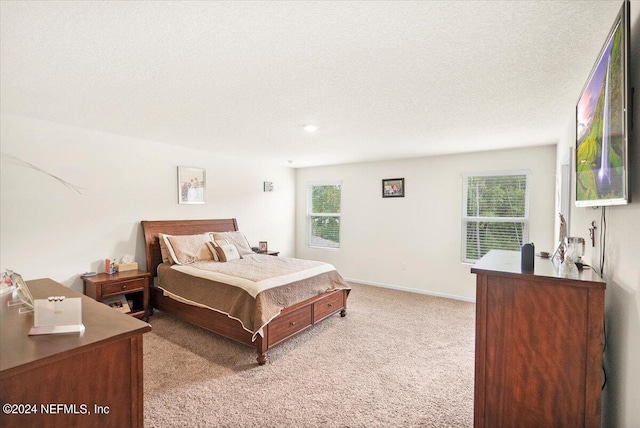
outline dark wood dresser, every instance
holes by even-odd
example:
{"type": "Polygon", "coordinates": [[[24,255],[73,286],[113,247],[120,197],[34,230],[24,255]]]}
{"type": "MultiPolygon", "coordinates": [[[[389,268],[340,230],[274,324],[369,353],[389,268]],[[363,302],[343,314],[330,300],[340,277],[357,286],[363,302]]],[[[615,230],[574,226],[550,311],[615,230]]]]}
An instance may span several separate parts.
{"type": "Polygon", "coordinates": [[[81,333],[28,336],[28,331],[33,325],[33,313],[19,314],[19,308],[6,306],[12,297],[11,293],[3,294],[0,301],[0,400],[3,406],[0,416],[0,427],[86,427],[90,426],[111,427],[143,427],[143,334],[151,329],[149,324],[124,314],[49,279],[40,279],[26,282],[35,299],[51,296],[81,297],[82,301],[82,317],[85,331],[81,333]]]}
{"type": "Polygon", "coordinates": [[[604,334],[604,300],[606,283],[588,267],[583,270],[573,279],[559,277],[556,262],[536,257],[534,273],[521,273],[519,252],[492,250],[470,269],[477,275],[474,427],[600,427],[601,409],[601,392],[603,381],[602,361],[604,334]]]}

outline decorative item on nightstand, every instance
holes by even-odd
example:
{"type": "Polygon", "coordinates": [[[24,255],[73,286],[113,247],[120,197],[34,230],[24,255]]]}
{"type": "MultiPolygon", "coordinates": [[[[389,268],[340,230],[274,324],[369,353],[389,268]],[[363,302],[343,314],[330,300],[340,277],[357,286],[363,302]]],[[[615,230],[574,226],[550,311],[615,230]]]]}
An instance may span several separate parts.
{"type": "Polygon", "coordinates": [[[105,259],[105,273],[110,275],[115,273],[117,270],[117,264],[116,259],[105,259]]]}
{"type": "Polygon", "coordinates": [[[125,255],[121,258],[121,262],[117,265],[117,271],[119,272],[123,272],[133,270],[137,270],[138,268],[138,264],[135,260],[134,262],[134,257],[130,255],[125,255]]]}
{"type": "Polygon", "coordinates": [[[267,241],[259,241],[259,245],[258,250],[259,253],[267,253],[268,251],[268,245],[267,241]]]}

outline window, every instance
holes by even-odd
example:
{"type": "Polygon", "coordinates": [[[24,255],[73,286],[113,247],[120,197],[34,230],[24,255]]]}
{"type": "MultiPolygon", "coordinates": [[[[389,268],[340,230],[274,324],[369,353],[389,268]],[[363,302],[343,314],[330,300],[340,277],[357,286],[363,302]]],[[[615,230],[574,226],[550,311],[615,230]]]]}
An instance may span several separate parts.
{"type": "Polygon", "coordinates": [[[514,250],[518,251],[523,243],[528,241],[528,194],[530,171],[465,175],[463,183],[463,261],[472,262],[479,259],[491,249],[514,250]]]}
{"type": "Polygon", "coordinates": [[[308,247],[340,249],[340,219],[341,187],[341,183],[322,183],[320,184],[308,184],[307,232],[307,243],[308,247]]]}

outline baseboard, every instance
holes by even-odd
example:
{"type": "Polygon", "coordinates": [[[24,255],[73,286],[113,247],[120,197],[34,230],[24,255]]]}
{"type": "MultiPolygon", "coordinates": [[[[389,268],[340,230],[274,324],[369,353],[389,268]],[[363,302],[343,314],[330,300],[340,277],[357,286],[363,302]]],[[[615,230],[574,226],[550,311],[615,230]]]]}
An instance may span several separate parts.
{"type": "Polygon", "coordinates": [[[427,295],[446,298],[463,301],[474,303],[476,302],[476,299],[467,297],[443,293],[434,292],[412,288],[399,286],[391,284],[382,283],[344,277],[345,281],[385,288],[427,295]]]}

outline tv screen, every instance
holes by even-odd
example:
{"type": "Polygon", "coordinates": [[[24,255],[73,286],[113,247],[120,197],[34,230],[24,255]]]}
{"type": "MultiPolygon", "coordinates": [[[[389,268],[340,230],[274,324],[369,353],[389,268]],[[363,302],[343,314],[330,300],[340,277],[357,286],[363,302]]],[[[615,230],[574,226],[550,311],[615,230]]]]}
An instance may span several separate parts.
{"type": "Polygon", "coordinates": [[[627,160],[629,128],[628,123],[628,97],[629,1],[625,1],[616,19],[577,103],[575,170],[576,174],[576,206],[599,206],[625,204],[629,202],[627,160]]]}

